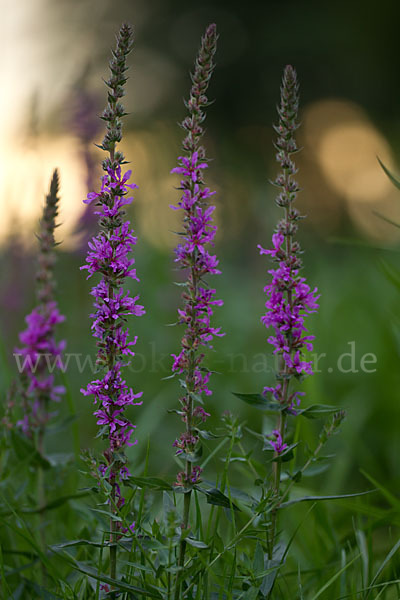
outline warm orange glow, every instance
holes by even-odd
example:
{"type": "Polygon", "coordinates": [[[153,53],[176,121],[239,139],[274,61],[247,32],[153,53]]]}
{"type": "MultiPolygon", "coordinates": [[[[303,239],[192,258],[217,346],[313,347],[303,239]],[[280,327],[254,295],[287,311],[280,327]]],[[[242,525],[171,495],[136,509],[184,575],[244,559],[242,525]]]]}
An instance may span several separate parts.
{"type": "Polygon", "coordinates": [[[368,122],[352,122],[335,125],[328,129],[321,138],[317,150],[321,167],[328,181],[336,191],[349,200],[364,203],[375,202],[385,197],[391,190],[391,184],[379,165],[376,157],[379,156],[384,163],[391,166],[392,160],[389,146],[381,134],[368,122]]]}
{"type": "Polygon", "coordinates": [[[176,245],[176,236],[172,232],[179,230],[181,219],[178,211],[174,211],[170,208],[170,204],[175,204],[179,198],[179,192],[173,186],[179,184],[179,178],[174,179],[169,173],[173,166],[176,159],[171,153],[170,143],[174,143],[173,133],[159,122],[155,130],[137,133],[127,133],[124,137],[124,141],[122,147],[126,156],[131,158],[132,179],[140,188],[134,192],[135,200],[132,207],[135,231],[140,231],[140,235],[157,248],[170,248],[176,245]]]}
{"type": "Polygon", "coordinates": [[[1,158],[2,172],[0,179],[0,209],[3,217],[0,221],[0,242],[5,240],[13,222],[18,222],[22,239],[28,245],[35,242],[33,231],[37,230],[37,225],[42,209],[45,193],[47,192],[52,171],[56,166],[59,170],[61,186],[60,193],[61,200],[59,221],[61,225],[57,230],[57,239],[62,242],[61,248],[68,249],[75,245],[74,231],[76,223],[83,208],[82,200],[86,195],[83,182],[84,178],[76,149],[76,143],[73,137],[61,136],[55,139],[43,137],[37,139],[34,146],[28,147],[9,146],[7,154],[1,158]]]}
{"type": "Polygon", "coordinates": [[[382,170],[377,160],[378,156],[389,168],[393,170],[393,158],[389,144],[373,124],[363,109],[355,104],[344,100],[325,100],[307,107],[304,116],[304,136],[306,148],[313,158],[330,189],[336,196],[336,204],[346,203],[348,213],[361,231],[375,240],[394,241],[399,239],[400,230],[376,217],[374,211],[381,212],[394,221],[400,221],[400,200],[399,195],[382,170]]]}

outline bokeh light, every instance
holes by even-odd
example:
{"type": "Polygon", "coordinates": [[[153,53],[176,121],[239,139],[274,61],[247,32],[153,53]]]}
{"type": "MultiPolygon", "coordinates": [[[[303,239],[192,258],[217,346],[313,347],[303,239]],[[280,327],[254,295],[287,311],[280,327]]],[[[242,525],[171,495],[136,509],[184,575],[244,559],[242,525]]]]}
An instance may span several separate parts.
{"type": "Polygon", "coordinates": [[[337,204],[345,202],[348,214],[361,232],[372,239],[393,242],[399,239],[399,230],[388,223],[378,218],[376,213],[381,212],[394,221],[400,221],[400,207],[395,190],[380,166],[377,157],[379,157],[389,169],[393,169],[393,157],[389,144],[381,132],[374,125],[360,106],[342,99],[327,99],[309,105],[304,112],[304,137],[306,149],[311,155],[315,164],[325,180],[327,186],[336,198],[337,204]]]}

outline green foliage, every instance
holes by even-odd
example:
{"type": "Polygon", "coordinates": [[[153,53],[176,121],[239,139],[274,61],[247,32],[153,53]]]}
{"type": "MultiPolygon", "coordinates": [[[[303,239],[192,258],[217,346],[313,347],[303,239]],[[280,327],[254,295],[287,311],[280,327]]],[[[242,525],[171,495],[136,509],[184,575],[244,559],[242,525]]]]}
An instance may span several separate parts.
{"type": "MultiPolygon", "coordinates": [[[[127,482],[127,505],[120,508],[113,518],[128,527],[130,513],[140,516],[134,532],[122,533],[117,543],[118,557],[117,579],[108,576],[110,543],[106,541],[108,537],[110,512],[106,504],[98,504],[97,486],[86,489],[88,458],[82,463],[79,488],[74,490],[76,464],[69,462],[48,462],[45,470],[49,501],[39,512],[44,513],[46,532],[45,547],[41,535],[42,522],[35,501],[34,489],[38,466],[34,457],[27,462],[27,442],[13,431],[4,435],[1,448],[11,459],[8,473],[3,474],[0,521],[2,525],[0,567],[2,598],[25,598],[99,599],[108,597],[112,589],[124,600],[135,598],[173,599],[176,577],[182,578],[182,599],[280,599],[297,596],[308,599],[350,597],[368,598],[375,594],[386,600],[393,600],[398,580],[394,575],[400,541],[394,541],[386,552],[379,550],[372,536],[382,525],[386,516],[399,509],[400,503],[386,488],[371,476],[364,474],[376,492],[316,495],[304,483],[304,478],[320,460],[320,442],[311,450],[299,452],[299,442],[292,443],[281,463],[290,465],[290,471],[282,472],[282,497],[276,498],[267,490],[271,462],[263,459],[263,444],[248,433],[244,436],[242,424],[225,415],[220,432],[206,441],[214,445],[220,436],[230,444],[218,443],[213,460],[224,466],[215,483],[206,481],[193,487],[195,500],[192,504],[190,530],[181,529],[183,497],[166,479],[149,476],[146,464],[142,475],[132,476],[127,482]],[[335,529],[331,514],[331,501],[339,502],[357,501],[358,513],[362,515],[353,534],[335,529]],[[282,531],[270,557],[268,542],[268,524],[270,516],[277,509],[282,531]],[[181,541],[186,542],[185,567],[178,567],[177,558],[181,541]],[[380,497],[389,503],[389,508],[374,512],[380,497]],[[239,489],[232,484],[238,477],[242,484],[239,489]],[[304,502],[311,504],[306,512],[301,508],[304,502]],[[322,512],[317,510],[317,504],[326,507],[322,512]],[[17,498],[24,496],[24,505],[17,498]]],[[[331,431],[332,419],[321,431],[331,431]]],[[[326,413],[318,408],[318,416],[326,413]]]]}

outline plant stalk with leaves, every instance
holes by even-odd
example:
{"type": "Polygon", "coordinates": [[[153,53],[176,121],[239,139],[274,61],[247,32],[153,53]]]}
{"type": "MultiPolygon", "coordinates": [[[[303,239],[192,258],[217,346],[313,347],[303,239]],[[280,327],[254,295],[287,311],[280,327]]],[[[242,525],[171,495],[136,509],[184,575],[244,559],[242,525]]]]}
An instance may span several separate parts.
{"type": "Polygon", "coordinates": [[[90,292],[95,298],[92,328],[98,350],[96,363],[104,377],[91,382],[81,393],[94,396],[97,408],[94,414],[100,427],[99,436],[108,441],[99,470],[102,477],[108,482],[110,511],[110,575],[113,580],[116,576],[116,554],[117,542],[120,536],[133,531],[135,524],[131,524],[130,531],[122,530],[116,513],[126,503],[121,491],[121,485],[130,475],[126,462],[125,447],[134,445],[130,440],[135,428],[124,413],[127,407],[141,405],[137,400],[143,393],[133,393],[122,376],[122,368],[127,365],[127,357],[134,354],[131,348],[136,342],[136,337],[128,342],[128,331],[124,324],[129,315],[141,316],[145,313],[143,307],[137,303],[139,296],[132,298],[128,292],[124,292],[123,286],[128,277],[138,281],[133,259],[130,254],[137,240],[127,220],[124,207],[132,202],[132,198],[126,197],[129,188],[134,189],[137,185],[128,183],[132,171],[122,172],[122,166],[125,162],[123,153],[115,148],[122,138],[122,118],[126,113],[120,101],[124,94],[127,67],[126,62],[133,45],[133,34],[131,26],[125,23],[120,29],[110,63],[110,76],[106,83],[108,87],[108,103],[101,117],[108,126],[100,148],[108,154],[101,164],[105,174],[102,178],[101,192],[89,193],[85,203],[96,202],[100,230],[90,243],[85,267],[80,267],[89,271],[88,278],[97,273],[101,274],[101,280],[90,292]]]}
{"type": "MultiPolygon", "coordinates": [[[[312,350],[312,343],[314,336],[308,335],[305,326],[305,317],[318,309],[316,290],[311,291],[304,278],[299,275],[302,264],[300,257],[301,247],[295,238],[301,214],[293,205],[299,190],[298,184],[294,177],[297,171],[291,156],[299,150],[294,134],[298,126],[297,120],[298,106],[298,84],[295,70],[289,64],[284,71],[281,89],[281,101],[278,109],[279,121],[275,129],[278,135],[275,145],[277,150],[276,158],[282,169],[273,183],[280,189],[275,203],[284,210],[284,217],[278,224],[272,239],[273,245],[272,249],[265,249],[259,245],[260,253],[268,255],[278,264],[277,268],[269,271],[273,280],[264,288],[268,298],[266,304],[267,312],[261,319],[267,328],[273,327],[274,333],[267,339],[280,359],[280,366],[276,376],[277,382],[275,386],[264,388],[264,395],[269,394],[278,407],[278,422],[268,441],[274,452],[273,496],[279,499],[282,460],[284,453],[290,450],[285,442],[287,414],[295,414],[303,393],[292,389],[291,384],[294,379],[299,379],[312,373],[312,362],[304,359],[303,349],[312,350]]],[[[268,542],[270,559],[272,559],[275,543],[277,511],[273,510],[268,542]]]]}
{"type": "MultiPolygon", "coordinates": [[[[51,180],[49,192],[46,196],[38,237],[39,244],[38,267],[36,274],[36,287],[37,307],[26,317],[27,329],[18,336],[23,346],[15,350],[14,356],[21,361],[23,367],[20,376],[19,392],[23,416],[17,423],[24,435],[32,440],[39,459],[43,459],[45,454],[45,436],[47,424],[54,414],[50,410],[51,402],[61,402],[61,397],[65,392],[65,388],[55,383],[55,373],[62,365],[62,353],[65,347],[65,341],[55,342],[55,327],[66,318],[60,314],[54,295],[56,285],[54,277],[54,267],[56,259],[54,250],[56,245],[54,235],[59,205],[59,180],[58,171],[54,170],[51,180]]],[[[43,465],[39,464],[37,470],[37,489],[38,507],[43,510],[46,504],[45,481],[43,465]]],[[[40,512],[40,532],[42,549],[45,549],[45,532],[44,513],[40,512]]]]}
{"type": "Polygon", "coordinates": [[[28,328],[20,334],[19,338],[23,346],[15,350],[14,357],[19,360],[22,366],[21,377],[21,394],[24,413],[23,417],[18,423],[24,434],[31,438],[35,439],[38,451],[42,454],[44,450],[43,445],[46,426],[52,415],[49,411],[51,402],[59,402],[65,391],[63,386],[55,385],[54,369],[61,368],[61,356],[65,346],[65,341],[55,342],[55,326],[64,321],[65,317],[59,313],[58,307],[54,297],[55,284],[54,273],[55,256],[54,249],[56,245],[54,234],[59,203],[59,177],[56,169],[52,176],[49,192],[46,197],[38,236],[39,244],[38,267],[36,275],[36,287],[37,307],[25,318],[28,328]]]}
{"type": "MultiPolygon", "coordinates": [[[[173,372],[183,375],[181,382],[185,393],[180,400],[181,408],[178,412],[186,426],[185,430],[173,444],[176,449],[176,454],[186,461],[186,469],[177,474],[176,489],[184,491],[184,510],[182,528],[186,534],[189,524],[190,503],[193,486],[200,482],[202,469],[198,466],[193,466],[199,455],[199,441],[198,428],[205,422],[209,415],[199,403],[202,394],[211,395],[208,385],[210,373],[203,365],[204,353],[201,347],[210,347],[213,337],[222,335],[219,328],[212,327],[211,320],[214,306],[221,306],[223,301],[214,299],[216,290],[209,288],[205,280],[206,275],[219,273],[217,257],[209,253],[208,246],[213,243],[217,228],[213,223],[212,216],[215,207],[208,205],[208,199],[214,194],[205,186],[203,171],[208,167],[205,150],[200,142],[204,132],[203,123],[205,119],[204,109],[208,103],[206,93],[214,67],[213,61],[217,42],[216,26],[212,23],[207,29],[202,39],[193,74],[190,96],[186,104],[189,114],[180,125],[187,133],[182,145],[186,156],[179,156],[179,166],[171,171],[181,175],[180,189],[183,195],[176,208],[183,211],[184,230],[181,237],[182,241],[176,248],[176,263],[188,273],[183,296],[183,308],[178,311],[179,321],[185,328],[179,355],[174,355],[173,372]]],[[[186,544],[183,537],[181,542],[179,564],[182,568],[184,561],[186,544]]],[[[177,582],[175,598],[179,598],[180,586],[177,582]]]]}

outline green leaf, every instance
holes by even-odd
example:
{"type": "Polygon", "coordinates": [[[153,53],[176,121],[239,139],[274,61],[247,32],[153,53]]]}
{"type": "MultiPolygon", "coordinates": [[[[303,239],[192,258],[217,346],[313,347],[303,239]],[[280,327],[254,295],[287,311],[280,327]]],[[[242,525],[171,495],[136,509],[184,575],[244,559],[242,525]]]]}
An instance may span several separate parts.
{"type": "MultiPolygon", "coordinates": [[[[210,504],[224,507],[225,508],[231,508],[231,503],[228,497],[221,492],[221,491],[216,488],[206,489],[199,486],[194,486],[198,491],[206,495],[207,499],[207,503],[210,504]]],[[[232,502],[232,508],[237,511],[241,510],[232,502]]]]}
{"type": "Polygon", "coordinates": [[[217,435],[209,431],[200,429],[196,429],[196,430],[200,437],[206,440],[210,440],[226,437],[225,435],[217,435]]]}
{"type": "Polygon", "coordinates": [[[105,515],[112,520],[118,522],[122,522],[123,520],[121,517],[115,514],[114,514],[110,511],[89,507],[90,510],[97,513],[105,515]]]}
{"type": "Polygon", "coordinates": [[[256,500],[254,497],[243,491],[234,487],[230,487],[230,496],[235,499],[240,501],[251,506],[256,500]]]}
{"type": "Polygon", "coordinates": [[[254,431],[247,427],[243,428],[254,437],[259,440],[265,442],[265,435],[254,431]]]}
{"type": "Polygon", "coordinates": [[[283,410],[280,404],[269,400],[262,395],[257,393],[255,394],[245,394],[232,392],[234,396],[251,405],[252,406],[261,410],[278,411],[283,410]]]}
{"type": "MultiPolygon", "coordinates": [[[[282,453],[275,457],[270,461],[274,462],[278,462],[279,461],[284,462],[288,462],[294,458],[294,454],[293,450],[298,446],[298,442],[288,446],[282,453]]],[[[274,451],[272,447],[267,446],[263,449],[269,451],[274,451]]]]}
{"type": "Polygon", "coordinates": [[[322,586],[317,593],[313,596],[312,600],[317,600],[326,589],[340,577],[344,571],[360,557],[360,555],[358,555],[355,557],[341,569],[334,575],[329,579],[327,583],[322,586]]]}
{"type": "Polygon", "coordinates": [[[259,592],[258,588],[252,587],[246,591],[244,595],[243,595],[240,597],[244,600],[257,600],[259,593],[259,592]]]}
{"type": "Polygon", "coordinates": [[[400,547],[400,540],[397,541],[397,542],[388,553],[378,569],[375,575],[370,584],[368,593],[367,593],[366,597],[367,599],[374,585],[377,581],[380,575],[383,571],[387,564],[389,564],[394,555],[400,547]]]}
{"type": "Polygon", "coordinates": [[[370,490],[356,493],[339,495],[315,496],[307,496],[295,499],[282,503],[279,508],[285,508],[292,505],[302,502],[306,501],[310,501],[331,500],[348,498],[361,496],[376,492],[376,490],[370,490]]]}
{"type": "Polygon", "coordinates": [[[319,404],[315,404],[303,409],[297,410],[296,413],[310,419],[314,419],[326,416],[326,415],[338,412],[338,407],[334,406],[319,404]]]}
{"type": "Polygon", "coordinates": [[[187,385],[185,380],[183,379],[179,379],[179,382],[182,388],[186,390],[187,390],[187,385]]]}
{"type": "Polygon", "coordinates": [[[302,477],[302,472],[301,470],[297,470],[291,477],[291,480],[292,478],[293,482],[298,483],[301,481],[302,477]]]}
{"type": "Polygon", "coordinates": [[[110,542],[94,542],[85,539],[81,539],[77,540],[74,540],[50,546],[53,551],[57,551],[66,548],[70,547],[83,546],[91,546],[99,548],[108,547],[113,544],[108,543],[110,542]]]}
{"type": "Polygon", "coordinates": [[[318,475],[324,472],[329,469],[329,465],[325,463],[326,464],[316,464],[312,466],[310,466],[302,473],[302,477],[313,477],[318,475]]]}
{"type": "Polygon", "coordinates": [[[185,540],[188,544],[196,548],[203,549],[209,548],[208,547],[208,545],[204,542],[200,540],[196,540],[196,539],[190,537],[186,537],[185,540]]]}
{"type": "Polygon", "coordinates": [[[153,574],[154,570],[153,569],[142,564],[124,560],[121,560],[121,558],[118,559],[118,564],[123,565],[134,567],[136,569],[144,572],[149,574],[153,574]]]}
{"type": "Polygon", "coordinates": [[[364,470],[360,468],[360,471],[368,480],[371,483],[377,488],[392,506],[394,508],[398,511],[400,510],[400,500],[395,496],[386,488],[364,470]]]}
{"type": "Polygon", "coordinates": [[[379,163],[385,173],[393,184],[393,185],[399,189],[400,189],[400,179],[396,176],[383,164],[381,160],[377,157],[379,163]]]}
{"type": "Polygon", "coordinates": [[[203,405],[204,405],[204,403],[202,398],[200,394],[190,391],[189,394],[195,401],[203,405]]]}
{"type": "Polygon", "coordinates": [[[282,562],[281,558],[277,558],[279,559],[266,560],[265,565],[267,569],[263,574],[263,580],[261,584],[260,589],[261,593],[266,597],[270,593],[274,586],[276,578],[280,569],[282,562]]]}
{"type": "Polygon", "coordinates": [[[166,515],[172,511],[173,511],[177,510],[172,497],[167,491],[163,490],[163,509],[164,515],[166,515]]]}
{"type": "Polygon", "coordinates": [[[255,576],[256,575],[258,575],[264,571],[264,555],[262,547],[259,541],[258,540],[256,547],[253,563],[253,568],[255,576]]]}
{"type": "Polygon", "coordinates": [[[398,228],[400,228],[400,224],[379,212],[380,211],[372,210],[373,214],[381,219],[386,222],[398,228]]]}
{"type": "Polygon", "coordinates": [[[201,458],[203,453],[203,449],[201,445],[198,445],[195,450],[194,452],[183,452],[178,455],[178,457],[183,459],[191,463],[198,462],[201,458]]]}
{"type": "Polygon", "coordinates": [[[169,380],[175,378],[176,374],[176,372],[175,372],[171,375],[166,376],[162,378],[161,377],[161,381],[164,381],[169,380]]]}
{"type": "Polygon", "coordinates": [[[75,561],[72,564],[74,569],[99,581],[107,583],[116,588],[116,590],[131,592],[151,598],[162,599],[162,596],[159,591],[155,590],[154,591],[141,588],[126,583],[120,580],[116,580],[109,577],[105,575],[99,575],[97,570],[91,568],[75,561]]]}
{"type": "Polygon", "coordinates": [[[125,483],[125,485],[129,485],[133,484],[140,488],[148,488],[159,491],[168,491],[172,490],[172,486],[168,483],[160,478],[152,477],[135,477],[131,476],[125,483]]]}

